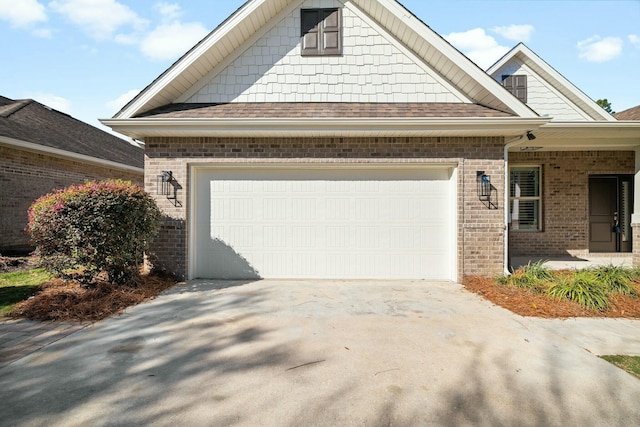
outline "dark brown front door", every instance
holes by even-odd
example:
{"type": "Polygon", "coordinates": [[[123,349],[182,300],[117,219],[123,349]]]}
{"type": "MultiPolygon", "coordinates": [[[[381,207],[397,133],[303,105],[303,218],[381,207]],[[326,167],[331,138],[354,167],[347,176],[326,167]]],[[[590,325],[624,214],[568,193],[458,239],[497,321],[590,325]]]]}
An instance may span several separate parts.
{"type": "Polygon", "coordinates": [[[593,176],[589,178],[589,252],[627,252],[631,251],[630,215],[632,203],[632,177],[622,176],[593,176]]]}

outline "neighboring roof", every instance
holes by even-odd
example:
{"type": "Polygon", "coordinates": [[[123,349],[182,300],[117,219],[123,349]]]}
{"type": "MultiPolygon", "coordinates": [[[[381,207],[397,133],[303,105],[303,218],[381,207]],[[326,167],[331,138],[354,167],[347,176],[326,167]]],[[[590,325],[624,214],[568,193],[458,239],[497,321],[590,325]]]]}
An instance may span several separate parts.
{"type": "Polygon", "coordinates": [[[0,142],[29,149],[89,160],[93,158],[99,163],[114,167],[118,167],[142,172],[144,165],[144,158],[143,149],[135,146],[124,140],[58,111],[52,109],[33,100],[13,100],[0,96],[0,142]]]}
{"type": "Polygon", "coordinates": [[[153,110],[140,116],[146,118],[204,118],[208,119],[237,118],[344,118],[392,118],[405,117],[409,118],[430,117],[438,118],[451,117],[469,118],[486,117],[514,117],[511,114],[475,104],[453,103],[308,103],[243,103],[221,104],[185,104],[173,104],[153,110]]]}
{"type": "Polygon", "coordinates": [[[486,71],[489,75],[493,75],[497,72],[505,65],[515,58],[519,60],[526,65],[565,97],[572,102],[594,120],[598,120],[615,121],[615,118],[609,114],[596,103],[551,66],[525,45],[523,43],[519,43],[486,71]]]}
{"type": "MultiPolygon", "coordinates": [[[[258,37],[277,24],[278,18],[300,6],[304,0],[249,0],[232,15],[156,79],[114,116],[114,119],[131,119],[158,108],[177,102],[184,102],[180,98],[194,85],[215,73],[228,60],[241,52],[258,37]]],[[[538,118],[537,114],[514,97],[498,83],[398,2],[394,0],[351,0],[357,7],[430,67],[462,91],[473,104],[484,105],[496,110],[511,112],[522,118],[538,118]]],[[[111,120],[104,120],[107,125],[111,120]]]]}
{"type": "Polygon", "coordinates": [[[616,112],[613,116],[618,120],[623,121],[640,121],[640,105],[637,106],[617,113],[616,112]]]}

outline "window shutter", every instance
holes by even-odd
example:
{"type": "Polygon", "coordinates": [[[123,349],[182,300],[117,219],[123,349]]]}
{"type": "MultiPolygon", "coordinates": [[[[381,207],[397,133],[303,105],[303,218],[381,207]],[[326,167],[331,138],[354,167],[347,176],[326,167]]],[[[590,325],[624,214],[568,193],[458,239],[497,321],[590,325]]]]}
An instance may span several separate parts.
{"type": "Polygon", "coordinates": [[[338,55],[342,54],[342,20],[341,9],[301,9],[301,38],[302,48],[301,52],[303,56],[334,55],[338,55]]]}
{"type": "Polygon", "coordinates": [[[320,52],[320,34],[321,10],[314,9],[306,10],[301,10],[302,37],[302,55],[318,55],[320,52]]]}
{"type": "Polygon", "coordinates": [[[334,10],[323,10],[322,32],[323,34],[322,46],[323,54],[328,55],[337,55],[341,54],[341,9],[336,9],[334,10]]]}
{"type": "Polygon", "coordinates": [[[502,76],[503,80],[503,86],[508,90],[515,96],[520,100],[525,103],[527,102],[527,75],[509,75],[507,76],[502,76]]]}

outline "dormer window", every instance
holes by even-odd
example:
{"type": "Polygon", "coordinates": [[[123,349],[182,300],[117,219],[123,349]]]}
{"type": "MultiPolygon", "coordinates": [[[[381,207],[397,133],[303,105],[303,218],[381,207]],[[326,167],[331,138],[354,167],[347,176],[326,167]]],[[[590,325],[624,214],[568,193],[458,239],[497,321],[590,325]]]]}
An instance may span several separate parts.
{"type": "Polygon", "coordinates": [[[340,8],[334,8],[330,9],[301,9],[301,30],[302,56],[334,56],[342,54],[342,13],[340,8]]]}
{"type": "Polygon", "coordinates": [[[504,87],[508,90],[515,96],[524,103],[527,103],[527,75],[502,75],[502,83],[504,87]]]}

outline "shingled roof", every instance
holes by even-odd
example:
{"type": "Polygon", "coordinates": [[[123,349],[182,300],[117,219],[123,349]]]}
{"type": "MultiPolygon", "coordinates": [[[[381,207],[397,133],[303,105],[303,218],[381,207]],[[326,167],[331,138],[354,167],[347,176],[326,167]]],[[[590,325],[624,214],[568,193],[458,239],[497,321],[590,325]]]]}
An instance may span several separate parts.
{"type": "Polygon", "coordinates": [[[515,115],[476,104],[462,103],[315,103],[280,103],[249,103],[203,104],[185,103],[171,104],[145,113],[140,117],[153,118],[170,118],[174,119],[187,118],[207,118],[211,119],[234,118],[242,119],[247,118],[444,118],[511,117],[515,115]]]}
{"type": "Polygon", "coordinates": [[[3,137],[77,154],[141,169],[144,167],[144,158],[143,149],[135,146],[124,140],[74,118],[66,114],[50,108],[33,100],[14,100],[0,96],[0,141],[3,137]]]}
{"type": "Polygon", "coordinates": [[[629,109],[614,114],[614,116],[617,120],[624,121],[640,121],[640,104],[639,106],[633,107],[629,109]]]}

